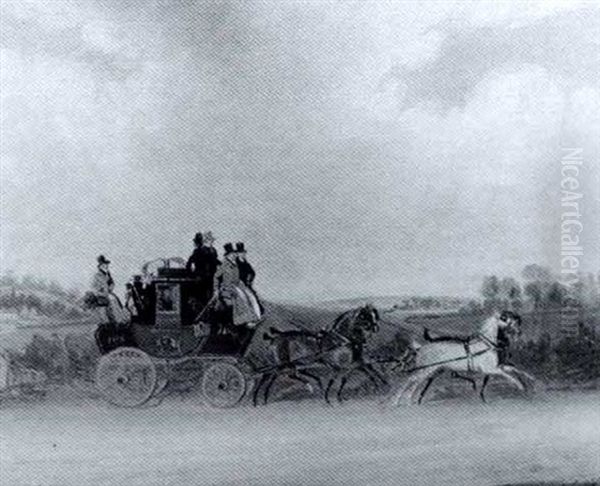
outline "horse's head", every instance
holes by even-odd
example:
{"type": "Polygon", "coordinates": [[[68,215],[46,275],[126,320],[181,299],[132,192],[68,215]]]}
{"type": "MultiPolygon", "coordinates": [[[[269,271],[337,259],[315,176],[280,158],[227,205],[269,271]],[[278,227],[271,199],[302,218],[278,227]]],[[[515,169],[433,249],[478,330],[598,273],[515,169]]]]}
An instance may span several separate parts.
{"type": "Polygon", "coordinates": [[[505,333],[513,336],[517,338],[521,335],[522,331],[521,326],[521,317],[517,313],[510,311],[505,310],[501,313],[499,318],[500,322],[499,328],[505,333]]]}
{"type": "Polygon", "coordinates": [[[380,318],[378,310],[371,304],[367,304],[359,309],[355,319],[355,325],[359,326],[363,329],[370,332],[378,332],[379,328],[379,320],[380,318]]]}

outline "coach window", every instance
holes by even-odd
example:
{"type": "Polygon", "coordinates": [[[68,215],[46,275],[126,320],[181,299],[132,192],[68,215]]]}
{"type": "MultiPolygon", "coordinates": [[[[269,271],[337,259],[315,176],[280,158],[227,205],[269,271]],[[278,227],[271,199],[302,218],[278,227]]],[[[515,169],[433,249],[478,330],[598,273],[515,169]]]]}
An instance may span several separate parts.
{"type": "Polygon", "coordinates": [[[180,297],[179,292],[179,285],[159,284],[157,287],[156,307],[157,313],[164,314],[178,314],[179,312],[180,297]]]}

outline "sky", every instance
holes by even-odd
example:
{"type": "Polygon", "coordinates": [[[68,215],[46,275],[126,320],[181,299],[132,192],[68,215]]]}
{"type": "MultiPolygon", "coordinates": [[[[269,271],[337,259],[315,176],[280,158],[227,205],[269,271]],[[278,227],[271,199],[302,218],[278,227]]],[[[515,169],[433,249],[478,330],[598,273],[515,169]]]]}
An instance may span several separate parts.
{"type": "Polygon", "coordinates": [[[93,274],[98,253],[110,257],[116,281],[123,284],[147,259],[190,254],[195,232],[212,230],[220,249],[225,242],[244,241],[257,272],[256,288],[265,297],[293,300],[405,294],[475,295],[485,274],[517,275],[530,262],[560,269],[561,158],[568,147],[582,148],[582,167],[578,177],[583,227],[581,269],[596,272],[600,269],[600,144],[600,3],[571,1],[515,2],[185,1],[1,1],[1,161],[0,270],[55,279],[64,285],[85,287],[93,274]]]}

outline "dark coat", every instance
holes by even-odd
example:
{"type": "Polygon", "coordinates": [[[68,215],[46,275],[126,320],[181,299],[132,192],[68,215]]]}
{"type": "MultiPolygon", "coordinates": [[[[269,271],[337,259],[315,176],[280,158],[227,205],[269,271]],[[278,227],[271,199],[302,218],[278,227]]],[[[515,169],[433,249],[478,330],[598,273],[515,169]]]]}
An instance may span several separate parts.
{"type": "Polygon", "coordinates": [[[186,267],[189,272],[193,273],[194,276],[208,283],[212,284],[215,273],[220,262],[219,262],[216,249],[212,247],[201,246],[201,247],[196,248],[188,260],[186,267]]]}
{"type": "Polygon", "coordinates": [[[239,271],[240,279],[244,284],[250,288],[252,288],[252,285],[255,278],[256,274],[252,266],[248,261],[239,259],[238,258],[237,263],[239,271]]]}

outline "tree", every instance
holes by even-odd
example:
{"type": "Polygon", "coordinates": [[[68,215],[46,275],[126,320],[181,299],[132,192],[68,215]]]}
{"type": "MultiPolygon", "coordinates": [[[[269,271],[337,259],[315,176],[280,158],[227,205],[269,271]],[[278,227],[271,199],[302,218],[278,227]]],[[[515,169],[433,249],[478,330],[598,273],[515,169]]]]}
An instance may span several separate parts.
{"type": "Polygon", "coordinates": [[[542,307],[547,303],[545,298],[548,294],[552,283],[556,281],[551,271],[546,267],[535,264],[525,266],[522,272],[523,279],[527,282],[525,285],[525,293],[528,297],[533,308],[538,309],[542,307]]]}
{"type": "Polygon", "coordinates": [[[558,307],[562,306],[563,301],[566,296],[566,290],[564,286],[557,282],[553,282],[549,287],[548,291],[546,295],[546,303],[551,307],[558,307]]]}
{"type": "Polygon", "coordinates": [[[17,284],[17,280],[15,277],[13,272],[12,271],[8,271],[7,273],[0,276],[0,286],[12,287],[17,284]]]}
{"type": "Polygon", "coordinates": [[[594,273],[587,273],[585,280],[585,298],[584,302],[586,306],[590,307],[594,307],[597,303],[599,290],[598,289],[598,285],[593,274],[594,273]]]}
{"type": "Polygon", "coordinates": [[[536,264],[531,264],[524,267],[522,274],[523,279],[527,281],[534,281],[548,283],[552,282],[554,279],[551,271],[546,267],[541,266],[536,264]]]}
{"type": "Polygon", "coordinates": [[[524,290],[525,294],[528,298],[534,310],[541,308],[543,294],[540,282],[530,282],[525,285],[524,290]]]}
{"type": "Polygon", "coordinates": [[[499,303],[500,283],[498,277],[494,276],[485,276],[483,282],[481,291],[484,301],[484,305],[487,311],[497,309],[499,303]]]}
{"type": "Polygon", "coordinates": [[[501,280],[499,292],[500,296],[500,300],[503,308],[518,311],[522,306],[522,292],[519,283],[514,278],[506,277],[501,280]]]}

